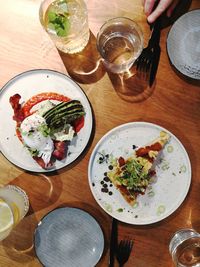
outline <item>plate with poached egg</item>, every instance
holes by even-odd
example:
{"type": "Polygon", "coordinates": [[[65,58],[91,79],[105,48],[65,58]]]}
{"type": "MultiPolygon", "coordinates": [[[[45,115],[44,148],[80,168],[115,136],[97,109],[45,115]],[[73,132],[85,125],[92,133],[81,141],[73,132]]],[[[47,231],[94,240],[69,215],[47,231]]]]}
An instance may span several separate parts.
{"type": "Polygon", "coordinates": [[[0,126],[0,151],[7,159],[15,165],[23,169],[34,172],[51,172],[65,167],[75,161],[82,153],[85,149],[89,141],[91,135],[93,124],[92,112],[90,104],[86,95],[79,85],[66,75],[52,70],[31,70],[20,74],[13,78],[3,86],[0,92],[0,116],[3,120],[0,126]]]}

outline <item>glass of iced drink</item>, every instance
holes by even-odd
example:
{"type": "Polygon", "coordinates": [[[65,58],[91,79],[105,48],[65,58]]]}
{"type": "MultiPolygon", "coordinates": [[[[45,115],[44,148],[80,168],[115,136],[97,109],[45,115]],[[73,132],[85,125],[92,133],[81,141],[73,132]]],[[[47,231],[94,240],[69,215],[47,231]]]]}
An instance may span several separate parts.
{"type": "Polygon", "coordinates": [[[170,242],[169,249],[171,255],[175,266],[178,267],[200,267],[200,234],[194,230],[192,229],[183,229],[181,230],[176,232],[173,236],[170,242]]]}
{"type": "Polygon", "coordinates": [[[39,13],[40,21],[42,25],[53,41],[58,49],[59,50],[65,53],[72,54],[80,52],[84,49],[87,44],[89,40],[90,34],[88,23],[88,14],[86,5],[83,0],[43,0],[40,6],[39,13]]]}
{"type": "Polygon", "coordinates": [[[4,239],[9,235],[12,230],[24,217],[27,213],[29,208],[29,202],[28,197],[24,190],[17,186],[12,185],[8,185],[0,188],[0,241],[4,239]]]}
{"type": "Polygon", "coordinates": [[[100,29],[97,35],[97,48],[103,60],[103,62],[108,70],[114,73],[122,73],[128,71],[134,63],[141,53],[143,46],[143,34],[141,29],[139,25],[131,19],[123,17],[118,17],[111,19],[104,23],[100,29]]]}

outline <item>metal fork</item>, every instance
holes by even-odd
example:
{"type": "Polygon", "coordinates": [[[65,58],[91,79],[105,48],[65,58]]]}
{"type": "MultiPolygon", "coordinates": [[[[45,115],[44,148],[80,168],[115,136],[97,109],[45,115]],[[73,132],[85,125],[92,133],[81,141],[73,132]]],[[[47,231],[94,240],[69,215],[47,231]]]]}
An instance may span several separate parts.
{"type": "Polygon", "coordinates": [[[158,18],[152,27],[152,33],[148,43],[147,47],[143,49],[143,50],[136,62],[136,69],[146,77],[149,77],[149,86],[152,86],[153,83],[156,75],[157,70],[160,57],[160,48],[159,44],[160,38],[160,19],[158,18]]]}
{"type": "Polygon", "coordinates": [[[122,267],[128,260],[132,250],[133,244],[133,240],[121,240],[118,246],[116,253],[116,257],[118,261],[119,265],[119,267],[122,267]]]}
{"type": "MultiPolygon", "coordinates": [[[[146,80],[149,78],[149,86],[151,87],[155,79],[156,74],[160,57],[160,48],[159,44],[160,40],[160,36],[162,15],[160,15],[153,24],[150,24],[150,28],[152,31],[152,33],[148,43],[147,47],[143,49],[142,53],[136,61],[136,68],[138,72],[144,76],[146,80]]],[[[155,1],[153,9],[154,11],[158,5],[160,1],[159,0],[155,0],[155,1]]]]}

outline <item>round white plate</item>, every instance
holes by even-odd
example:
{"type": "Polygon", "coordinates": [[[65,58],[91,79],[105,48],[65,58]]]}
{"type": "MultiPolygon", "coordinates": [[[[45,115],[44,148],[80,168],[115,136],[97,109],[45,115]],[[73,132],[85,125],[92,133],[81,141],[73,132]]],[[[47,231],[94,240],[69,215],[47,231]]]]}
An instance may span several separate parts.
{"type": "Polygon", "coordinates": [[[92,153],[89,163],[88,173],[89,179],[89,184],[94,197],[98,203],[106,212],[120,221],[132,224],[143,225],[157,222],[165,218],[174,212],[181,204],[187,195],[191,181],[191,167],[189,158],[186,151],[180,141],[169,131],[157,125],[145,122],[133,122],[121,125],[108,132],[97,144],[92,153]],[[159,132],[163,130],[167,132],[171,135],[170,141],[165,146],[156,162],[155,167],[157,179],[146,191],[144,195],[139,195],[136,204],[133,208],[126,202],[118,190],[113,187],[111,182],[105,182],[104,179],[109,166],[109,161],[104,160],[100,165],[99,160],[102,155],[109,155],[109,160],[113,157],[117,158],[121,156],[125,158],[129,157],[135,148],[134,146],[139,147],[143,146],[149,143],[159,136],[159,132]],[[102,192],[103,187],[102,183],[107,184],[108,192],[102,192]]]}
{"type": "Polygon", "coordinates": [[[70,266],[77,267],[94,267],[102,256],[104,245],[104,238],[102,230],[96,220],[89,214],[81,209],[64,207],[65,208],[59,208],[54,210],[45,216],[39,223],[37,229],[36,227],[34,242],[36,254],[42,264],[46,267],[53,267],[51,266],[62,267],[70,266]]]}
{"type": "Polygon", "coordinates": [[[50,70],[31,70],[18,75],[10,80],[2,89],[0,93],[0,118],[4,121],[0,125],[0,150],[5,157],[14,164],[19,167],[26,170],[36,172],[47,172],[57,170],[68,165],[77,159],[84,150],[87,145],[91,135],[93,121],[91,107],[89,102],[85,94],[78,84],[74,82],[71,78],[61,73],[50,70]],[[32,97],[32,96],[43,92],[55,92],[66,96],[72,99],[77,99],[81,101],[86,113],[84,126],[70,144],[68,148],[68,154],[65,160],[60,161],[56,160],[54,167],[47,170],[42,169],[32,158],[30,154],[16,136],[16,123],[13,119],[13,110],[9,101],[9,97],[17,93],[21,95],[21,102],[26,101],[32,97]]]}
{"type": "Polygon", "coordinates": [[[168,55],[172,64],[178,71],[187,76],[194,79],[200,80],[200,9],[196,9],[189,12],[180,17],[174,24],[171,28],[167,40],[167,49],[168,55]]]}

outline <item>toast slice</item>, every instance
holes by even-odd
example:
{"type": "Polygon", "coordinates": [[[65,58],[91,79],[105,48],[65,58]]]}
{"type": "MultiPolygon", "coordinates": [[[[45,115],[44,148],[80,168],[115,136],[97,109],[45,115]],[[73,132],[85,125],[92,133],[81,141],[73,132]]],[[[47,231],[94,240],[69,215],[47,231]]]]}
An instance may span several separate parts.
{"type": "Polygon", "coordinates": [[[134,205],[139,194],[145,194],[146,189],[150,182],[151,177],[156,174],[152,167],[156,159],[168,141],[170,136],[167,132],[161,131],[159,136],[149,144],[143,147],[141,147],[135,150],[132,156],[126,159],[122,157],[118,158],[116,162],[113,166],[113,169],[107,173],[108,177],[113,184],[121,194],[126,201],[132,206],[134,205]]]}

